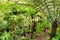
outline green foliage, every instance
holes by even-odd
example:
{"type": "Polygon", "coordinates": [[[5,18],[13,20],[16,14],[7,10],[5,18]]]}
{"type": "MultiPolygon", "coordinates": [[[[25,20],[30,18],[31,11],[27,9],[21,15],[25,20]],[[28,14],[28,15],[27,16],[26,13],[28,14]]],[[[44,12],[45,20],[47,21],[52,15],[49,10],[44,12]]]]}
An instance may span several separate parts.
{"type": "Polygon", "coordinates": [[[39,24],[36,28],[36,32],[39,32],[44,31],[42,30],[46,27],[50,28],[51,26],[50,22],[46,20],[46,21],[43,22],[39,24]]]}
{"type": "Polygon", "coordinates": [[[19,36],[20,34],[20,37],[23,33],[23,30],[17,26],[15,28],[15,34],[19,36]]]}
{"type": "MultiPolygon", "coordinates": [[[[33,23],[33,21],[43,21],[38,23],[36,27],[36,32],[41,33],[44,30],[45,27],[48,27],[49,29],[51,29],[51,25],[53,25],[50,23],[50,20],[48,20],[50,18],[53,19],[52,21],[54,20],[55,17],[56,17],[56,15],[58,16],[58,19],[57,18],[58,22],[60,21],[59,19],[60,19],[59,15],[60,15],[60,11],[59,11],[60,9],[58,10],[58,12],[54,15],[54,12],[52,11],[54,8],[52,9],[51,8],[49,9],[51,12],[50,12],[47,14],[47,12],[48,10],[45,10],[48,9],[47,7],[46,4],[44,5],[41,3],[41,0],[38,1],[38,0],[36,0],[33,3],[32,0],[28,2],[28,0],[22,0],[23,4],[17,3],[17,2],[7,2],[8,3],[0,4],[0,40],[12,40],[12,19],[14,21],[15,24],[14,25],[16,26],[14,27],[14,36],[15,36],[15,38],[17,38],[17,39],[20,37],[24,34],[24,30],[25,32],[30,32],[31,25],[33,23]],[[52,17],[49,16],[50,14],[49,13],[53,13],[51,14],[52,17]],[[32,19],[32,16],[35,17],[32,19]],[[44,9],[45,7],[46,6],[46,9],[44,9]],[[41,7],[42,9],[39,8],[41,7]],[[27,5],[26,3],[28,3],[27,5]],[[45,14],[44,12],[46,12],[45,14]],[[43,9],[43,10],[42,9],[43,9]],[[43,13],[44,13],[44,14],[43,13]],[[32,15],[32,16],[31,16],[32,15]]],[[[60,38],[60,28],[59,27],[57,28],[57,33],[56,33],[56,36],[52,40],[58,40],[60,38]]],[[[50,2],[50,1],[46,1],[47,2],[48,7],[55,6],[50,3],[50,6],[49,6],[49,3],[48,2],[50,2]]],[[[59,5],[59,0],[58,1],[56,0],[56,1],[53,1],[57,3],[55,5],[58,7],[59,7],[58,5],[59,5]],[[57,1],[57,2],[56,1],[57,1]]],[[[22,40],[28,40],[28,38],[27,37],[22,40]]],[[[51,32],[51,30],[49,30],[49,34],[51,32]]],[[[53,2],[52,3],[53,3],[53,2]]]]}
{"type": "Polygon", "coordinates": [[[6,32],[6,31],[0,36],[0,40],[12,40],[12,37],[11,32],[6,32]]]}

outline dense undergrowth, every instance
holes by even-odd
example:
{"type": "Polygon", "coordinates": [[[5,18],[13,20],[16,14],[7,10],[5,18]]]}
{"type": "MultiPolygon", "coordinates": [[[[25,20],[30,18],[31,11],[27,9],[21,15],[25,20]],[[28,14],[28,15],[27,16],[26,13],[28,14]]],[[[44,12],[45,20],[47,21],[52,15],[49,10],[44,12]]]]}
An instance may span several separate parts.
{"type": "MultiPolygon", "coordinates": [[[[21,5],[17,3],[12,2],[8,2],[4,4],[0,4],[0,40],[49,40],[50,38],[50,36],[49,36],[51,32],[51,27],[52,25],[46,17],[45,14],[44,14],[41,12],[36,12],[38,11],[34,8],[29,6],[23,5],[21,5]],[[36,25],[35,28],[37,30],[33,31],[33,38],[31,38],[31,35],[32,25],[34,25],[33,23],[34,21],[38,24],[34,24],[36,25]],[[27,36],[24,36],[24,32],[25,34],[27,36]],[[33,15],[33,19],[32,17],[33,15]]],[[[60,38],[60,26],[58,23],[57,33],[56,31],[56,36],[51,39],[53,40],[59,40],[60,38]]]]}

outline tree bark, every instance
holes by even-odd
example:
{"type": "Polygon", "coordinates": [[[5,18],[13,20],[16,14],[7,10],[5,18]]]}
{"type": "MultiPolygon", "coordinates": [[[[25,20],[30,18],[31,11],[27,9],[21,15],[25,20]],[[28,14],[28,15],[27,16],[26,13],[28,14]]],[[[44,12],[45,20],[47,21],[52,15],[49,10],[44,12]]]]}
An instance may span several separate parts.
{"type": "Polygon", "coordinates": [[[57,21],[56,20],[52,23],[52,27],[50,36],[50,40],[52,40],[53,37],[55,37],[57,28],[57,21]]]}
{"type": "Polygon", "coordinates": [[[14,36],[15,32],[14,34],[15,28],[14,30],[15,24],[15,23],[12,19],[12,40],[16,39],[15,38],[14,36]]]}
{"type": "Polygon", "coordinates": [[[31,39],[33,36],[33,32],[37,31],[36,30],[35,27],[37,26],[37,22],[34,21],[31,27],[31,39]]]}

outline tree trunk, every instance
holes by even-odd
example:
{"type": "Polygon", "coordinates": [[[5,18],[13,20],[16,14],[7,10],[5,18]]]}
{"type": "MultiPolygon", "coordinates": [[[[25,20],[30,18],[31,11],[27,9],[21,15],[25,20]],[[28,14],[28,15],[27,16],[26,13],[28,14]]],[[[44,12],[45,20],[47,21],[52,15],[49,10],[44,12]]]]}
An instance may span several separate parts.
{"type": "Polygon", "coordinates": [[[15,28],[14,30],[15,24],[13,20],[12,23],[12,40],[14,40],[15,39],[14,34],[15,28]]]}
{"type": "Polygon", "coordinates": [[[50,36],[50,40],[52,40],[53,37],[55,37],[57,28],[57,21],[56,20],[52,23],[52,27],[50,36]]]}
{"type": "Polygon", "coordinates": [[[31,39],[33,36],[33,32],[37,31],[36,30],[35,27],[37,26],[37,22],[34,21],[31,27],[31,39]]]}

